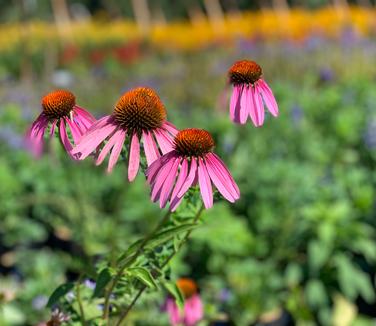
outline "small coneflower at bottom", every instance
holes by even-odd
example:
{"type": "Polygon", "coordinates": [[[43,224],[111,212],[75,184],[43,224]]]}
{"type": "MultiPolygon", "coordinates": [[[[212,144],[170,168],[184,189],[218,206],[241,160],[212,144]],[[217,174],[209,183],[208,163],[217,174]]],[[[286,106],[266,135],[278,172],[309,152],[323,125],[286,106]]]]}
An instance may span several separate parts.
{"type": "Polygon", "coordinates": [[[182,293],[185,299],[184,307],[181,312],[174,299],[170,297],[167,298],[165,305],[165,309],[169,316],[171,325],[175,326],[176,325],[193,326],[197,324],[203,317],[203,306],[201,298],[198,292],[198,289],[196,284],[192,279],[188,278],[181,278],[177,281],[177,285],[182,293]]]}
{"type": "Polygon", "coordinates": [[[235,202],[240,196],[239,188],[225,165],[217,155],[213,153],[214,141],[209,132],[201,129],[186,129],[179,132],[175,137],[172,151],[164,155],[150,165],[146,172],[147,179],[151,186],[151,199],[155,202],[159,200],[161,208],[165,207],[168,201],[170,201],[170,210],[175,211],[188,189],[198,183],[205,208],[210,208],[213,204],[213,195],[212,182],[224,198],[231,202],[235,202]]]}

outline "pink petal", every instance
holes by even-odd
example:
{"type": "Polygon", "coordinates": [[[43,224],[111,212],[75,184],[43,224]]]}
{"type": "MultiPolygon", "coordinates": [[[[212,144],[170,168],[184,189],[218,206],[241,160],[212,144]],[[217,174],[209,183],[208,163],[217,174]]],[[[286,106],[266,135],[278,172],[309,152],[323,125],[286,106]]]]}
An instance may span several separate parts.
{"type": "Polygon", "coordinates": [[[194,183],[197,178],[197,160],[192,158],[189,173],[188,172],[188,160],[184,158],[182,166],[182,169],[180,173],[183,174],[182,179],[181,181],[178,180],[176,185],[176,189],[174,189],[174,193],[171,197],[170,209],[172,212],[176,210],[180,204],[185,194],[188,190],[194,183]],[[178,185],[178,184],[182,183],[182,184],[179,190],[178,185]],[[186,166],[183,165],[184,164],[186,164],[186,166]]]}
{"type": "Polygon", "coordinates": [[[43,148],[43,138],[44,134],[49,122],[47,118],[45,117],[43,113],[38,116],[38,117],[34,122],[28,132],[27,132],[25,137],[26,145],[32,152],[35,156],[39,157],[41,155],[43,148]]]}
{"type": "Polygon", "coordinates": [[[118,129],[119,130],[115,131],[113,135],[111,136],[110,137],[105,145],[101,150],[96,161],[96,164],[97,166],[101,164],[104,160],[108,153],[109,153],[111,149],[114,145],[117,139],[116,134],[122,131],[118,129]]]}
{"type": "Polygon", "coordinates": [[[226,177],[221,173],[220,173],[212,162],[210,158],[211,157],[207,155],[204,162],[211,180],[214,184],[218,190],[223,196],[226,199],[231,202],[235,202],[235,197],[234,196],[231,192],[231,184],[229,185],[226,181],[226,177]]]}
{"type": "Polygon", "coordinates": [[[160,195],[160,208],[164,208],[172,191],[178,168],[180,162],[180,158],[178,159],[176,159],[176,160],[172,166],[167,177],[166,178],[161,190],[160,195]]]}
{"type": "Polygon", "coordinates": [[[165,121],[162,126],[162,128],[166,130],[174,136],[178,133],[178,129],[171,123],[167,121],[165,121]]]}
{"type": "Polygon", "coordinates": [[[95,117],[85,109],[76,105],[75,104],[74,110],[78,115],[83,116],[88,120],[92,122],[93,124],[96,120],[95,117]]]}
{"type": "Polygon", "coordinates": [[[256,127],[261,126],[263,126],[262,125],[264,121],[264,108],[261,96],[259,87],[256,84],[252,89],[252,93],[253,103],[255,111],[255,121],[253,121],[256,127]]]}
{"type": "Polygon", "coordinates": [[[100,143],[104,141],[109,135],[117,129],[117,126],[114,124],[107,124],[101,123],[96,127],[92,126],[96,129],[90,129],[80,140],[77,146],[73,149],[72,153],[75,154],[81,153],[80,160],[84,159],[94,151],[100,143]]]}
{"type": "Polygon", "coordinates": [[[207,209],[213,206],[213,197],[212,188],[209,176],[202,158],[199,158],[198,174],[200,190],[202,198],[204,202],[205,208],[207,209]]]}
{"type": "Polygon", "coordinates": [[[204,313],[203,312],[203,305],[200,296],[197,294],[185,300],[184,309],[184,321],[186,326],[193,326],[197,324],[203,317],[204,313]]]}
{"type": "Polygon", "coordinates": [[[164,184],[170,172],[176,161],[177,161],[181,158],[178,157],[172,157],[170,160],[165,163],[159,171],[157,176],[155,178],[155,182],[151,185],[152,189],[151,194],[151,198],[153,202],[157,201],[159,199],[162,187],[164,184]]]}
{"type": "Polygon", "coordinates": [[[173,150],[173,141],[171,137],[168,132],[162,129],[156,129],[154,132],[154,134],[158,143],[159,146],[163,154],[165,154],[173,150]]]}
{"type": "Polygon", "coordinates": [[[213,153],[208,153],[207,157],[216,168],[217,169],[217,173],[222,174],[223,177],[226,181],[226,185],[230,186],[231,192],[233,196],[236,201],[240,196],[240,192],[238,187],[231,174],[225,165],[222,161],[217,155],[213,153]]]}
{"type": "Polygon", "coordinates": [[[242,93],[242,87],[237,85],[233,87],[233,90],[230,101],[230,117],[232,121],[239,123],[240,121],[240,100],[242,93]]]}
{"type": "Polygon", "coordinates": [[[60,119],[59,130],[60,134],[60,138],[63,145],[68,154],[75,158],[75,156],[71,154],[72,146],[72,145],[69,140],[66,129],[64,119],[60,119]]]}
{"type": "Polygon", "coordinates": [[[137,174],[139,168],[140,160],[140,147],[139,140],[136,132],[132,136],[130,147],[129,159],[128,168],[128,179],[131,183],[134,180],[137,174]]]}
{"type": "Polygon", "coordinates": [[[50,131],[50,137],[52,137],[54,135],[57,122],[58,122],[58,120],[54,120],[51,126],[50,131]]]}
{"type": "Polygon", "coordinates": [[[197,171],[197,162],[195,158],[192,158],[190,163],[190,168],[188,176],[182,186],[178,193],[177,197],[183,197],[184,195],[191,186],[193,182],[195,179],[197,171]]]}
{"type": "Polygon", "coordinates": [[[155,161],[147,168],[146,172],[147,180],[151,186],[153,184],[158,173],[161,167],[168,161],[173,157],[176,157],[177,155],[178,154],[174,151],[172,151],[164,155],[155,161]]]}
{"type": "Polygon", "coordinates": [[[239,122],[241,124],[245,124],[247,120],[251,107],[252,100],[251,93],[252,86],[244,86],[243,92],[241,97],[240,100],[239,122]]]}
{"type": "Polygon", "coordinates": [[[178,325],[182,322],[182,317],[181,319],[179,309],[174,299],[170,298],[168,298],[165,305],[166,309],[167,314],[168,313],[171,325],[173,326],[177,326],[178,325]]]}
{"type": "Polygon", "coordinates": [[[73,122],[69,119],[71,118],[65,117],[65,120],[68,124],[70,128],[74,142],[76,145],[80,139],[82,135],[82,133],[81,131],[74,122],[73,122]]]}
{"type": "Polygon", "coordinates": [[[171,201],[176,197],[183,184],[186,180],[188,173],[188,160],[184,158],[183,158],[178,177],[173,191],[171,197],[171,201]]]}
{"type": "Polygon", "coordinates": [[[118,160],[125,140],[126,132],[125,130],[121,129],[116,134],[116,136],[114,134],[113,138],[116,137],[115,142],[115,144],[113,147],[109,160],[107,171],[110,173],[118,160]]]}
{"type": "Polygon", "coordinates": [[[143,131],[143,141],[145,154],[147,162],[147,165],[150,166],[154,161],[158,159],[160,155],[157,147],[153,138],[152,134],[147,131],[143,131]]]}
{"type": "Polygon", "coordinates": [[[261,78],[258,82],[258,83],[260,87],[262,96],[269,111],[273,116],[277,117],[279,113],[278,105],[271,89],[266,82],[262,79],[261,78]]]}

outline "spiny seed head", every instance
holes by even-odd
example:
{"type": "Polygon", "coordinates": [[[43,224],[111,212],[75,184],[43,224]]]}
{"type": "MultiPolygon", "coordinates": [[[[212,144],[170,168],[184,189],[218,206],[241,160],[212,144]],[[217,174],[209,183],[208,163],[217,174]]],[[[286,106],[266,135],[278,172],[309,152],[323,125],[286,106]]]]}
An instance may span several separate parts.
{"type": "Polygon", "coordinates": [[[192,279],[188,278],[181,278],[177,281],[177,285],[180,290],[184,296],[185,298],[189,298],[193,296],[193,295],[197,293],[197,286],[195,282],[192,279]]]}
{"type": "Polygon", "coordinates": [[[196,156],[194,157],[202,156],[212,151],[214,147],[214,141],[210,133],[205,130],[192,128],[193,129],[187,129],[179,131],[174,140],[174,147],[176,151],[180,154],[184,156],[196,156]]]}
{"type": "Polygon", "coordinates": [[[114,119],[125,129],[129,132],[134,132],[149,131],[161,127],[166,118],[166,110],[161,100],[157,94],[153,89],[146,87],[139,87],[124,93],[117,103],[114,110],[113,115],[114,119]]]}
{"type": "Polygon", "coordinates": [[[262,74],[262,70],[260,66],[256,62],[248,60],[242,60],[234,63],[232,67],[229,70],[229,74],[230,82],[235,85],[244,84],[252,84],[259,80],[262,74]]]}
{"type": "Polygon", "coordinates": [[[65,116],[69,116],[69,114],[75,105],[76,101],[75,96],[70,91],[64,90],[57,90],[48,94],[42,98],[42,104],[43,112],[49,120],[57,119],[61,118],[65,116]]]}

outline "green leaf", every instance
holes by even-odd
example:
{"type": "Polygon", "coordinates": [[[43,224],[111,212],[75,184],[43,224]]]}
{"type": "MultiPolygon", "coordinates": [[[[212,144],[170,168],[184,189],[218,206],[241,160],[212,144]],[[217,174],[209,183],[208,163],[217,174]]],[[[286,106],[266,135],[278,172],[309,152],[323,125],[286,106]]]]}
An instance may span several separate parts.
{"type": "Polygon", "coordinates": [[[59,299],[73,289],[74,285],[74,283],[70,282],[61,285],[55,289],[55,290],[51,295],[48,301],[47,306],[47,307],[51,308],[59,299]]]}
{"type": "Polygon", "coordinates": [[[147,245],[147,247],[156,247],[168,241],[178,235],[182,233],[187,232],[197,227],[197,224],[184,224],[174,227],[170,228],[158,233],[150,239],[147,245]]]}
{"type": "Polygon", "coordinates": [[[102,269],[98,276],[97,280],[96,281],[96,286],[93,295],[93,297],[99,297],[102,293],[104,289],[111,279],[111,274],[109,268],[105,267],[107,268],[102,269]]]}
{"type": "Polygon", "coordinates": [[[327,261],[330,255],[331,251],[331,250],[330,246],[321,242],[314,240],[309,243],[308,250],[308,254],[309,266],[313,273],[315,273],[320,270],[327,261]]]}
{"type": "Polygon", "coordinates": [[[129,268],[127,271],[130,275],[138,279],[143,283],[150,288],[152,288],[156,289],[157,287],[157,285],[153,277],[149,271],[145,268],[141,267],[131,267],[133,268],[129,268]]]}
{"type": "Polygon", "coordinates": [[[305,293],[307,298],[308,303],[312,306],[315,307],[325,306],[326,305],[328,300],[327,296],[326,291],[322,282],[321,282],[317,279],[311,279],[307,284],[305,289],[305,293]]]}
{"type": "Polygon", "coordinates": [[[164,282],[163,285],[168,292],[175,298],[176,303],[180,309],[183,309],[184,305],[184,297],[181,292],[180,290],[175,283],[171,282],[164,282]]]}
{"type": "Polygon", "coordinates": [[[122,262],[132,254],[138,250],[140,244],[142,243],[142,239],[139,239],[130,245],[126,251],[118,258],[117,262],[118,264],[122,262]]]}

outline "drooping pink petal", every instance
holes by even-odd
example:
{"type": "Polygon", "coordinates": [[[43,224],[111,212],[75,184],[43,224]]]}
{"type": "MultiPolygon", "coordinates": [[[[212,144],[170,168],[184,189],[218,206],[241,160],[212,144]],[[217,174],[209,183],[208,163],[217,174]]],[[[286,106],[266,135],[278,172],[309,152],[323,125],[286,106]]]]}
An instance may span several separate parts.
{"type": "Polygon", "coordinates": [[[157,176],[155,177],[155,181],[151,186],[151,200],[154,202],[158,200],[160,196],[160,194],[162,187],[166,180],[166,179],[170,172],[176,161],[180,159],[179,157],[171,157],[171,159],[166,162],[160,169],[157,176]]]}
{"type": "Polygon", "coordinates": [[[243,89],[242,86],[236,85],[233,87],[233,91],[231,96],[230,105],[230,117],[232,121],[239,123],[240,121],[240,101],[243,89]]]}
{"type": "Polygon", "coordinates": [[[258,84],[264,101],[269,111],[273,116],[277,117],[279,113],[278,105],[275,99],[274,95],[272,91],[266,82],[262,79],[261,79],[256,83],[258,84]]]}
{"type": "Polygon", "coordinates": [[[58,121],[57,119],[53,121],[50,128],[50,137],[52,137],[54,135],[56,126],[58,121]]]}
{"type": "Polygon", "coordinates": [[[26,145],[31,151],[34,155],[38,157],[41,155],[43,148],[43,137],[49,122],[48,120],[43,113],[38,116],[38,117],[32,125],[28,132],[26,133],[25,142],[26,140],[26,145]]]}
{"type": "Polygon", "coordinates": [[[114,145],[117,139],[116,134],[122,131],[119,128],[118,130],[114,132],[114,134],[110,136],[107,142],[103,148],[101,149],[100,153],[97,158],[96,163],[95,163],[97,166],[101,164],[114,145]]]}
{"type": "Polygon", "coordinates": [[[178,154],[174,151],[172,151],[164,155],[152,163],[147,169],[145,175],[146,173],[148,183],[151,185],[155,182],[155,178],[157,175],[161,167],[173,157],[176,157],[177,155],[178,154]]]}
{"type": "Polygon", "coordinates": [[[59,130],[60,134],[60,138],[63,145],[68,154],[69,154],[74,158],[76,157],[71,153],[72,149],[72,145],[68,137],[67,131],[66,130],[65,123],[64,119],[60,119],[59,130]]]}
{"type": "Polygon", "coordinates": [[[176,326],[180,324],[182,321],[182,317],[181,319],[179,309],[174,299],[168,297],[165,306],[166,312],[168,313],[170,322],[172,326],[176,326]]]}
{"type": "Polygon", "coordinates": [[[173,141],[170,135],[169,135],[167,131],[160,129],[156,129],[155,131],[154,129],[154,134],[158,143],[159,146],[163,154],[165,154],[173,150],[173,141]]]}
{"type": "Polygon", "coordinates": [[[178,177],[173,191],[171,197],[171,202],[178,194],[178,193],[186,179],[188,174],[188,160],[185,158],[183,158],[180,169],[178,177]]]}
{"type": "Polygon", "coordinates": [[[209,176],[204,163],[203,162],[202,158],[199,158],[198,173],[199,183],[201,195],[206,209],[207,209],[213,206],[213,195],[212,188],[209,176]]]}
{"type": "Polygon", "coordinates": [[[74,110],[75,111],[81,116],[83,116],[87,119],[91,121],[93,124],[96,120],[95,117],[85,109],[79,106],[75,105],[74,110]]]}
{"type": "Polygon", "coordinates": [[[252,100],[252,86],[244,86],[243,92],[240,101],[240,110],[239,123],[241,124],[245,124],[250,113],[252,100]]]}
{"type": "Polygon", "coordinates": [[[180,158],[178,159],[176,159],[176,160],[172,166],[168,175],[166,178],[161,190],[160,195],[160,208],[164,208],[165,207],[171,193],[173,189],[174,183],[176,176],[178,168],[180,162],[180,158]]]}
{"type": "Polygon", "coordinates": [[[187,326],[193,326],[197,324],[203,317],[204,313],[203,312],[203,305],[200,297],[197,293],[191,297],[187,299],[186,300],[184,306],[184,324],[187,326]]]}
{"type": "Polygon", "coordinates": [[[80,129],[79,129],[75,123],[76,122],[72,122],[69,117],[65,117],[65,120],[68,124],[70,128],[74,142],[76,145],[80,139],[82,135],[82,133],[80,129]]]}
{"type": "Polygon", "coordinates": [[[103,140],[105,139],[118,128],[115,124],[102,124],[102,123],[93,130],[91,129],[82,137],[76,147],[72,151],[73,154],[81,153],[80,159],[82,160],[92,153],[103,140]]]}
{"type": "Polygon", "coordinates": [[[177,132],[178,134],[178,129],[171,123],[167,121],[165,121],[162,126],[162,128],[166,130],[170,133],[173,135],[171,136],[176,136],[177,132]]]}
{"type": "Polygon", "coordinates": [[[118,160],[125,140],[126,132],[125,130],[121,129],[118,130],[120,131],[116,133],[116,135],[112,136],[117,138],[113,141],[115,141],[115,145],[113,147],[109,160],[107,171],[108,172],[110,173],[118,160]]]}
{"type": "Polygon", "coordinates": [[[224,198],[231,202],[234,202],[236,196],[233,195],[231,191],[231,185],[226,184],[226,178],[220,173],[212,162],[209,155],[207,155],[204,161],[206,167],[211,180],[220,193],[222,194],[224,198]]]}
{"type": "Polygon", "coordinates": [[[251,119],[256,127],[262,126],[262,125],[264,121],[264,109],[262,99],[260,94],[259,89],[256,85],[252,89],[253,108],[254,110],[255,120],[251,119]]]}
{"type": "Polygon", "coordinates": [[[150,166],[154,161],[158,159],[160,155],[152,135],[149,131],[143,131],[143,141],[145,154],[147,162],[147,165],[150,166]]]}
{"type": "Polygon", "coordinates": [[[132,136],[130,147],[129,157],[128,170],[128,179],[131,183],[134,180],[137,174],[139,168],[140,162],[140,147],[139,140],[136,132],[132,136]]]}
{"type": "Polygon", "coordinates": [[[217,168],[218,172],[218,173],[222,174],[223,177],[226,181],[226,185],[232,186],[231,187],[231,192],[233,196],[236,200],[240,198],[240,192],[238,187],[231,174],[225,165],[219,157],[214,153],[208,153],[207,158],[211,160],[212,164],[217,168]]]}
{"type": "Polygon", "coordinates": [[[177,196],[179,197],[183,197],[184,195],[191,186],[193,182],[195,179],[197,172],[197,160],[194,158],[192,158],[190,164],[189,174],[188,175],[180,190],[179,191],[177,196]]]}

